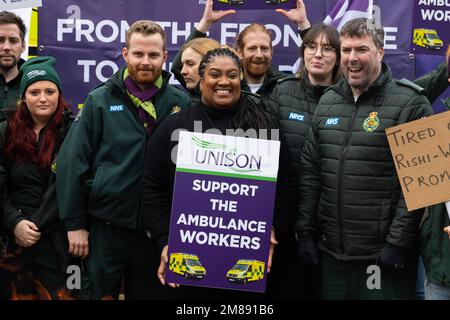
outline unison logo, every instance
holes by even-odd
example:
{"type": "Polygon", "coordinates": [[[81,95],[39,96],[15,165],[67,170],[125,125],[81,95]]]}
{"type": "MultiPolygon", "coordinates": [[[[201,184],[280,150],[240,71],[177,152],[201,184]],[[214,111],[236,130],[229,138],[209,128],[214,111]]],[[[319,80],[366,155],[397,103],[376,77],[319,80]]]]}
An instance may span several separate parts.
{"type": "Polygon", "coordinates": [[[257,157],[253,155],[248,155],[243,153],[239,153],[237,149],[221,144],[214,143],[202,140],[196,137],[192,137],[193,142],[200,148],[195,151],[195,162],[199,164],[222,166],[227,167],[234,171],[244,173],[260,171],[262,158],[261,156],[257,157]]]}

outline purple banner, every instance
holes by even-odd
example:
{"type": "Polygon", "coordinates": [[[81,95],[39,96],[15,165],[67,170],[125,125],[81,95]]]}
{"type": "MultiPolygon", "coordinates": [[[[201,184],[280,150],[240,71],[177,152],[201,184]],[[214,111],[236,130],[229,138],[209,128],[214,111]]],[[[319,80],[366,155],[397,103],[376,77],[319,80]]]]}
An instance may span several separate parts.
{"type": "Polygon", "coordinates": [[[267,264],[276,185],[275,181],[266,181],[181,172],[176,172],[169,241],[169,265],[165,281],[170,282],[197,286],[261,292],[265,292],[267,264]]]}
{"type": "Polygon", "coordinates": [[[259,10],[280,8],[285,9],[291,9],[296,7],[296,0],[216,0],[213,5],[214,10],[227,10],[231,9],[240,10],[259,10]]]}
{"type": "Polygon", "coordinates": [[[414,6],[413,31],[412,33],[411,51],[420,54],[445,55],[447,47],[450,43],[450,2],[446,0],[430,1],[424,0],[414,0],[414,6]]]}
{"type": "Polygon", "coordinates": [[[373,0],[339,0],[330,12],[327,17],[325,21],[328,24],[330,24],[339,30],[345,22],[362,16],[367,18],[368,17],[367,13],[371,13],[369,8],[371,8],[373,0]]]}

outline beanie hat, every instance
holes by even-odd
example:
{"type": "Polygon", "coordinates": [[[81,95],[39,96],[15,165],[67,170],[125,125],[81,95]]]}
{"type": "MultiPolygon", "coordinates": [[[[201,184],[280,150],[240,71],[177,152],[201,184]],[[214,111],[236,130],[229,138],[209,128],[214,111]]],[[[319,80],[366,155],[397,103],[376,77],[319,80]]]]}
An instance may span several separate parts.
{"type": "Polygon", "coordinates": [[[42,56],[40,57],[32,58],[27,61],[21,66],[20,71],[22,72],[22,76],[20,86],[20,97],[23,97],[25,91],[28,86],[35,82],[45,80],[53,82],[58,88],[61,92],[61,82],[59,77],[54,67],[56,61],[54,57],[48,56],[42,56]]]}

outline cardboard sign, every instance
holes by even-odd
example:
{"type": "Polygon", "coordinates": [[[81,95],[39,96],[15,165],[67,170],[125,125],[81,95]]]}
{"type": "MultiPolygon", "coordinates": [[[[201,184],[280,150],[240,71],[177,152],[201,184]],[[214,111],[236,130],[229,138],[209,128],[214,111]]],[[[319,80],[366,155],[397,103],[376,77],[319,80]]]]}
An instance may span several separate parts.
{"type": "Polygon", "coordinates": [[[168,265],[165,281],[180,284],[237,290],[265,292],[266,275],[278,169],[279,142],[275,141],[186,132],[181,132],[178,147],[176,172],[169,239],[168,265]]]}
{"type": "Polygon", "coordinates": [[[285,10],[296,8],[296,0],[215,0],[213,4],[213,10],[228,10],[232,9],[237,10],[257,10],[270,9],[272,10],[280,8],[285,10]]]}
{"type": "Polygon", "coordinates": [[[407,206],[409,211],[423,207],[443,202],[450,200],[450,110],[443,113],[397,126],[386,129],[387,136],[395,165],[407,206]]]}

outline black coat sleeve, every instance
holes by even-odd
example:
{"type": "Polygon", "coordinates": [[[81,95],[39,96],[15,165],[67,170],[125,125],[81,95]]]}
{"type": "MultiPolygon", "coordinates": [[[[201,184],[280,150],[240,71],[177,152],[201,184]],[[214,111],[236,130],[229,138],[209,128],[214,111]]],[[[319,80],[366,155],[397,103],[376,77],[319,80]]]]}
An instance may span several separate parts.
{"type": "Polygon", "coordinates": [[[436,69],[431,71],[419,78],[414,81],[414,83],[420,86],[426,90],[426,96],[432,105],[438,97],[447,89],[449,84],[448,79],[449,75],[447,73],[447,64],[442,62],[436,69]]]}
{"type": "Polygon", "coordinates": [[[278,241],[290,238],[295,233],[293,228],[298,200],[298,180],[291,160],[290,151],[283,135],[280,135],[280,150],[278,176],[276,190],[275,211],[273,223],[273,226],[275,230],[275,234],[278,241]]]}
{"type": "Polygon", "coordinates": [[[316,217],[318,210],[321,192],[320,183],[321,162],[319,153],[315,127],[313,119],[312,129],[310,128],[308,136],[303,146],[300,161],[300,172],[298,176],[299,186],[299,201],[298,210],[296,216],[295,228],[296,232],[315,232],[317,227],[316,224],[316,217]]]}
{"type": "MultiPolygon", "coordinates": [[[[186,84],[182,75],[181,76],[181,71],[183,66],[181,62],[181,57],[182,53],[181,49],[180,49],[174,58],[172,62],[171,72],[173,73],[175,77],[180,83],[184,88],[186,88],[186,84]]],[[[206,37],[206,34],[201,32],[194,28],[188,38],[187,38],[185,43],[187,43],[192,40],[198,38],[206,37]]]]}

